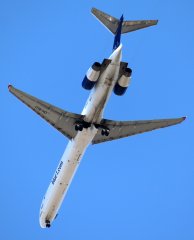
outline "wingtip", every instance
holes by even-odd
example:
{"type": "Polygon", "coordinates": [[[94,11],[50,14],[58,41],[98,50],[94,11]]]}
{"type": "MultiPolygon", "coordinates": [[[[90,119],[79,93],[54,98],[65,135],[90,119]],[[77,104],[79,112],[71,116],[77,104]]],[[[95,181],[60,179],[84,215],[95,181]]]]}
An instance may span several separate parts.
{"type": "Polygon", "coordinates": [[[152,26],[157,25],[159,20],[151,20],[147,22],[151,25],[149,26],[152,26]]]}
{"type": "Polygon", "coordinates": [[[94,7],[91,8],[91,12],[94,16],[95,14],[95,13],[99,11],[99,10],[94,7]]]}
{"type": "Polygon", "coordinates": [[[187,118],[187,116],[185,116],[181,118],[183,119],[181,120],[185,121],[187,118]]]}
{"type": "Polygon", "coordinates": [[[8,86],[8,90],[10,91],[12,87],[12,85],[10,83],[8,86]]]}

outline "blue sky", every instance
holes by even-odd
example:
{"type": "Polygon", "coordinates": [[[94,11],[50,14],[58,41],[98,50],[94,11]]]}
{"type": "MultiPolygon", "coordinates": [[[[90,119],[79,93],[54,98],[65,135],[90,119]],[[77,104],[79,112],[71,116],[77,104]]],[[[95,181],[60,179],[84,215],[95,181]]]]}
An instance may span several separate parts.
{"type": "Polygon", "coordinates": [[[179,1],[146,0],[132,1],[123,0],[107,1],[83,1],[79,3],[71,1],[32,0],[27,1],[1,0],[0,5],[0,60],[1,144],[1,190],[0,207],[1,211],[0,226],[0,239],[42,239],[46,240],[57,239],[109,239],[158,240],[162,239],[190,240],[194,238],[194,168],[193,135],[194,113],[193,100],[194,80],[193,76],[194,4],[191,0],[179,1]],[[89,93],[81,87],[81,82],[87,70],[94,61],[101,61],[110,55],[114,37],[90,15],[90,9],[94,6],[118,18],[123,13],[126,20],[147,19],[159,19],[158,26],[127,34],[122,38],[123,48],[123,60],[128,62],[133,71],[132,83],[123,98],[112,95],[105,112],[105,117],[110,119],[127,120],[169,118],[187,115],[188,119],[183,124],[153,132],[89,147],[85,155],[69,190],[58,216],[51,229],[41,229],[39,225],[39,206],[68,140],[9,93],[6,86],[10,83],[22,90],[64,109],[80,113],[89,93]]]}

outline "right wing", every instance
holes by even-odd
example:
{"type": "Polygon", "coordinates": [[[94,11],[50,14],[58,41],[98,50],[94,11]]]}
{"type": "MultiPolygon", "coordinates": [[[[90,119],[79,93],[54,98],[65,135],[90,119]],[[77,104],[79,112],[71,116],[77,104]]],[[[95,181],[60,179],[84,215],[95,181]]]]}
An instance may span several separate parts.
{"type": "Polygon", "coordinates": [[[97,133],[92,142],[94,144],[100,143],[102,142],[109,141],[134,135],[137,134],[146,132],[166,127],[180,123],[185,120],[185,116],[181,118],[167,119],[154,120],[150,120],[130,121],[115,121],[103,119],[100,124],[102,126],[109,129],[110,131],[108,136],[101,135],[101,129],[99,129],[97,133]]]}
{"type": "Polygon", "coordinates": [[[82,115],[69,112],[63,110],[32,96],[13,87],[13,86],[9,85],[8,87],[10,92],[14,95],[25,104],[49,123],[64,135],[70,139],[74,138],[77,132],[76,133],[75,128],[74,126],[77,121],[81,121],[82,120],[84,116],[82,115]]]}

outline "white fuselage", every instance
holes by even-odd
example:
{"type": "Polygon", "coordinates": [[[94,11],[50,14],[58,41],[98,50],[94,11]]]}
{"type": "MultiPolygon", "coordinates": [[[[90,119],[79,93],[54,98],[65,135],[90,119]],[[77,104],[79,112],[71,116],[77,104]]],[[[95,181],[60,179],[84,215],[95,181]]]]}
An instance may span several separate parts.
{"type": "MultiPolygon", "coordinates": [[[[81,131],[77,131],[76,137],[70,140],[64,153],[55,172],[45,196],[42,202],[40,210],[40,226],[44,228],[52,223],[55,218],[60,207],[78,166],[85,151],[87,147],[91,142],[96,134],[98,130],[93,124],[91,124],[91,127],[85,128],[81,131]]],[[[112,61],[101,75],[98,81],[90,95],[82,112],[82,115],[85,115],[84,119],[86,122],[93,123],[100,123],[103,116],[103,112],[106,104],[109,98],[115,84],[118,79],[121,57],[122,44],[112,53],[109,59],[112,61]]]]}

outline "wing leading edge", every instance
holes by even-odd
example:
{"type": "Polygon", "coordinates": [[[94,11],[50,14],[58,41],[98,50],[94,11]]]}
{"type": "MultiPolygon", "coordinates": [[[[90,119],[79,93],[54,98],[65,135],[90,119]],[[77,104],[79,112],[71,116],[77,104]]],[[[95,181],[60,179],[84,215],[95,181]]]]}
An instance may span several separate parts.
{"type": "Polygon", "coordinates": [[[99,130],[94,138],[92,142],[92,144],[103,143],[101,142],[109,141],[126,137],[154,130],[178,124],[185,120],[186,118],[187,117],[183,117],[179,118],[170,119],[150,120],[130,121],[119,121],[105,120],[107,119],[102,120],[101,125],[109,129],[110,131],[109,136],[102,136],[101,133],[100,128],[99,130]]]}
{"type": "Polygon", "coordinates": [[[77,132],[75,130],[74,126],[76,121],[81,120],[83,119],[83,115],[73,113],[65,111],[61,109],[43,101],[30,95],[15,88],[11,85],[8,86],[10,92],[14,95],[25,104],[49,123],[64,135],[70,139],[74,138],[77,132]]]}

